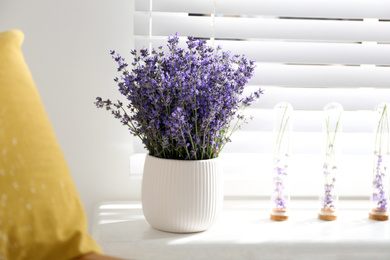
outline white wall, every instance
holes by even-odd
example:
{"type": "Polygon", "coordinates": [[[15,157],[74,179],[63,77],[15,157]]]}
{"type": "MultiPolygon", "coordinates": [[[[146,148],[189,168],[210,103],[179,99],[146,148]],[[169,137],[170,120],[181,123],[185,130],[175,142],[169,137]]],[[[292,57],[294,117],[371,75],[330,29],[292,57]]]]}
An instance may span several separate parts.
{"type": "Polygon", "coordinates": [[[46,109],[66,158],[91,224],[95,205],[102,201],[113,200],[129,200],[139,198],[140,190],[139,183],[130,180],[129,169],[129,157],[131,150],[131,138],[126,129],[107,112],[96,108],[93,103],[97,96],[116,99],[117,92],[114,80],[116,73],[116,66],[109,54],[109,49],[115,49],[125,56],[130,57],[127,53],[133,48],[133,22],[134,0],[31,0],[0,0],[0,31],[11,29],[21,29],[26,36],[22,49],[46,109]]]}

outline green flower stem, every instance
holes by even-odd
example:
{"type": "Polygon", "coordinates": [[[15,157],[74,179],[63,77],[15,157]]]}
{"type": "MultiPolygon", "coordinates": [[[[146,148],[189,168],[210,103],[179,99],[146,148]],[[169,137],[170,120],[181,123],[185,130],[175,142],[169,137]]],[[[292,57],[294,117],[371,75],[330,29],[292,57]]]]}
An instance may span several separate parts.
{"type": "MultiPolygon", "coordinates": [[[[280,153],[280,150],[284,134],[290,118],[289,116],[285,121],[284,118],[285,118],[288,107],[287,105],[286,108],[284,110],[278,133],[275,146],[275,154],[274,156],[275,158],[279,157],[280,153]]],[[[289,151],[289,144],[288,142],[288,148],[287,148],[289,151]]]]}
{"type": "MultiPolygon", "coordinates": [[[[135,134],[138,138],[140,138],[142,142],[144,142],[144,138],[142,138],[142,137],[138,132],[133,124],[131,120],[129,120],[129,123],[131,124],[126,124],[135,134]]],[[[127,113],[123,108],[122,106],[121,108],[125,115],[129,117],[127,113]]]]}
{"type": "MultiPolygon", "coordinates": [[[[375,141],[375,151],[377,151],[379,156],[380,155],[382,154],[381,148],[383,134],[384,130],[383,129],[384,127],[387,128],[387,132],[389,135],[389,128],[387,112],[387,105],[385,105],[379,121],[378,124],[376,136],[375,141]],[[377,150],[378,140],[378,135],[380,135],[379,146],[377,150]]],[[[389,143],[388,141],[387,147],[387,151],[389,151],[389,143]]]]}
{"type": "MultiPolygon", "coordinates": [[[[227,137],[228,131],[229,130],[223,131],[223,138],[226,140],[230,139],[231,136],[243,125],[248,122],[246,120],[242,120],[242,121],[239,125],[239,123],[241,120],[242,119],[237,119],[237,120],[232,130],[231,130],[229,135],[227,137]]],[[[220,150],[222,150],[224,148],[227,143],[226,141],[221,147],[220,150]]],[[[230,127],[230,120],[228,127],[225,129],[229,129],[230,127]]],[[[244,112],[245,108],[245,106],[242,111],[242,113],[244,112]]]]}
{"type": "Polygon", "coordinates": [[[326,141],[326,147],[325,162],[328,164],[326,165],[330,165],[332,157],[333,159],[333,165],[335,165],[335,155],[334,146],[336,138],[336,133],[337,135],[340,120],[341,116],[341,112],[340,112],[336,125],[333,137],[332,139],[329,128],[329,123],[330,119],[329,115],[327,119],[325,119],[326,125],[327,136],[326,141]]]}

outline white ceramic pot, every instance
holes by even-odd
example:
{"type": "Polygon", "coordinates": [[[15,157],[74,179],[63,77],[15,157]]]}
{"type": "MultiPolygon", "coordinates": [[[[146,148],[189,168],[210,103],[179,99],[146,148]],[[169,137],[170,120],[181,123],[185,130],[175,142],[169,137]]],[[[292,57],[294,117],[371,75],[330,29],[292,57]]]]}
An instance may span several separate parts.
{"type": "Polygon", "coordinates": [[[207,230],[214,223],[222,209],[223,201],[223,178],[218,158],[214,159],[193,161],[181,160],[162,159],[147,155],[145,162],[142,185],[142,207],[145,218],[156,229],[169,232],[182,233],[189,233],[207,230]]]}

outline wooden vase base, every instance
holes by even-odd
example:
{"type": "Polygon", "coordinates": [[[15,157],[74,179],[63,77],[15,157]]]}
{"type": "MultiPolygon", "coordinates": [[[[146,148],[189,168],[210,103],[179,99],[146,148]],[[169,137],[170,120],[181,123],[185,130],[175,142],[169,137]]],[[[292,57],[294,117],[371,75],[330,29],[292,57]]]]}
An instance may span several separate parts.
{"type": "Polygon", "coordinates": [[[289,216],[277,215],[270,214],[270,219],[276,221],[287,221],[289,218],[289,216]]]}
{"type": "Polygon", "coordinates": [[[337,220],[337,215],[326,215],[318,214],[318,218],[325,221],[333,221],[337,220]]]}
{"type": "Polygon", "coordinates": [[[386,221],[390,218],[389,217],[388,215],[378,215],[370,213],[369,214],[369,219],[375,220],[378,221],[386,221]]]}

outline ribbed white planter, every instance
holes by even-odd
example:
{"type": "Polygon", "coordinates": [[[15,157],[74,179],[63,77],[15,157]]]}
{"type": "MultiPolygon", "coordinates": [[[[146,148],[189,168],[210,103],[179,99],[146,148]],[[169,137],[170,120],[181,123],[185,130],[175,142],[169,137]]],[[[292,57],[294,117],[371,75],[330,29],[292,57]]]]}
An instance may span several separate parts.
{"type": "Polygon", "coordinates": [[[222,209],[223,199],[223,178],[218,158],[208,160],[188,161],[180,160],[162,159],[147,155],[145,162],[142,185],[142,207],[145,218],[154,228],[164,231],[179,233],[187,233],[203,231],[208,229],[214,223],[222,209]]]}

